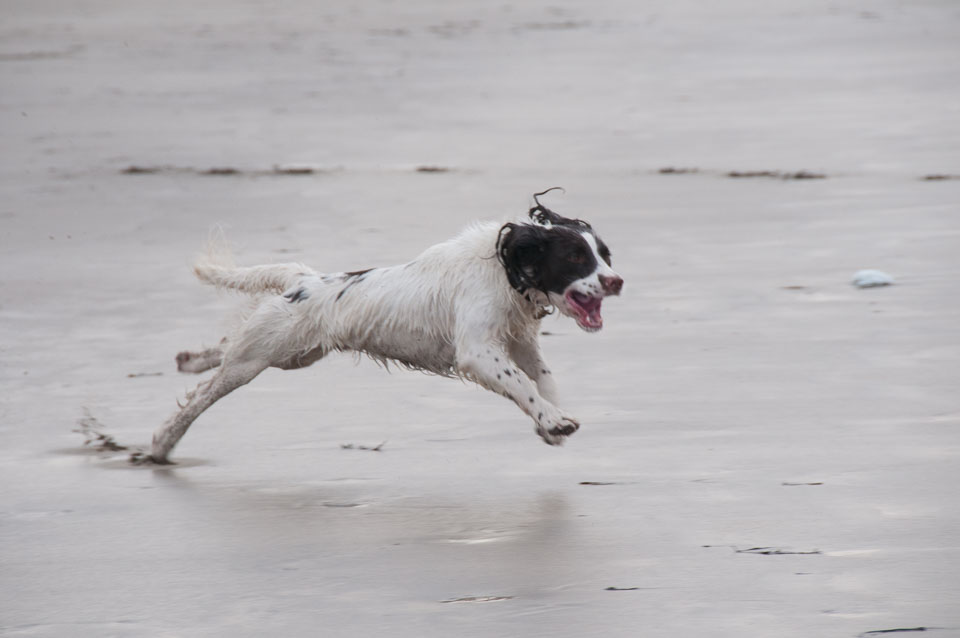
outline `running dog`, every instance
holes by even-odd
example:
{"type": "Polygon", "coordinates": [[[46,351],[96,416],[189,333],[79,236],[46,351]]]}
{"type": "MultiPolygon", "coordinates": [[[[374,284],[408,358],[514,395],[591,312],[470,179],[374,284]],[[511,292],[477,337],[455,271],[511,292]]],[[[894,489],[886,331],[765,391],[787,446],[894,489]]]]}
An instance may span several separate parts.
{"type": "Polygon", "coordinates": [[[219,366],[216,374],[187,395],[186,403],[155,432],[150,451],[134,453],[131,462],[167,464],[172,450],[196,418],[219,399],[249,382],[270,366],[286,370],[307,367],[335,350],[363,353],[380,362],[471,381],[510,399],[535,422],[537,434],[549,445],[560,445],[579,428],[579,422],[557,406],[557,388],[538,344],[541,319],[554,309],[574,319],[584,331],[595,332],[602,328],[601,304],[606,295],[619,295],[624,281],[611,267],[611,252],[587,222],[558,215],[540,203],[537,194],[525,220],[507,223],[476,223],[451,240],[433,246],[405,265],[323,275],[299,263],[236,267],[212,253],[195,265],[195,274],[205,283],[254,295],[258,305],[235,332],[217,347],[199,352],[182,352],[177,356],[178,370],[197,373],[219,366]]]}

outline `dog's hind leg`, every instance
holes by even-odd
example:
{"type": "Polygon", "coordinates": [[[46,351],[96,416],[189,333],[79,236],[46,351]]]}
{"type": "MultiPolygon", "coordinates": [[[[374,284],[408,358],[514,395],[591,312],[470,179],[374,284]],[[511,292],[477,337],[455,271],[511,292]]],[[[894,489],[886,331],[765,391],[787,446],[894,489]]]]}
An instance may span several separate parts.
{"type": "Polygon", "coordinates": [[[187,397],[187,401],[176,414],[172,415],[154,435],[149,455],[135,454],[131,456],[131,461],[135,463],[151,462],[159,464],[169,464],[168,456],[170,452],[183,436],[196,418],[219,399],[252,380],[261,372],[268,367],[268,362],[263,360],[235,360],[226,362],[211,379],[201,384],[187,397]]]}
{"type": "Polygon", "coordinates": [[[219,399],[251,381],[266,368],[272,366],[282,367],[297,351],[302,335],[296,328],[298,317],[290,313],[284,300],[277,297],[264,301],[226,345],[219,369],[212,378],[198,386],[196,390],[188,395],[186,403],[154,433],[150,454],[135,454],[130,458],[134,463],[151,462],[161,464],[169,463],[168,456],[196,418],[219,399]]]}

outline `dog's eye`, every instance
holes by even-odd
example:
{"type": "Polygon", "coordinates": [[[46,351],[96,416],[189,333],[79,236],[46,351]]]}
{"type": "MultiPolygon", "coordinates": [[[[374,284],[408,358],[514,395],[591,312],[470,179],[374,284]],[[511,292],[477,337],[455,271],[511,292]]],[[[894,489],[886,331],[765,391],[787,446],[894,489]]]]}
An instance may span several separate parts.
{"type": "Polygon", "coordinates": [[[600,256],[608,266],[611,266],[611,254],[607,246],[601,242],[598,251],[600,256]]]}
{"type": "Polygon", "coordinates": [[[569,262],[580,265],[584,264],[587,260],[587,254],[581,251],[577,251],[569,254],[567,258],[569,262]]]}

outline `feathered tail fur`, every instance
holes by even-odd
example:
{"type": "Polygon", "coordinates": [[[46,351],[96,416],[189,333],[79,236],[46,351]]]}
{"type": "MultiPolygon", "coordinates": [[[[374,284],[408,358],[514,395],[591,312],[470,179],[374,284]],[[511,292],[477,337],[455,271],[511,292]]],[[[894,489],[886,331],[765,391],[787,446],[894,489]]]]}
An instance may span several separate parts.
{"type": "Polygon", "coordinates": [[[295,284],[301,276],[315,273],[311,268],[299,263],[274,264],[248,267],[239,267],[234,265],[229,245],[221,232],[217,231],[212,233],[203,256],[198,259],[194,265],[194,273],[202,281],[222,289],[231,289],[250,294],[257,294],[270,292],[280,293],[295,284]]]}

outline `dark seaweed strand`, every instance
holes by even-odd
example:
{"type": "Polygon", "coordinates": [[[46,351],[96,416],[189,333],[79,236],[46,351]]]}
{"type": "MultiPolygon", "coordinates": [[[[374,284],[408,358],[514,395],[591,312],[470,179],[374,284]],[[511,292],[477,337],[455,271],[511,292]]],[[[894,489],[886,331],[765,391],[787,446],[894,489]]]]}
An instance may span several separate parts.
{"type": "Polygon", "coordinates": [[[548,223],[555,225],[580,227],[586,229],[592,229],[591,225],[583,220],[568,218],[558,214],[540,203],[538,197],[555,190],[565,191],[562,187],[556,186],[533,195],[536,205],[530,208],[528,212],[529,217],[538,224],[544,225],[548,223]]]}

